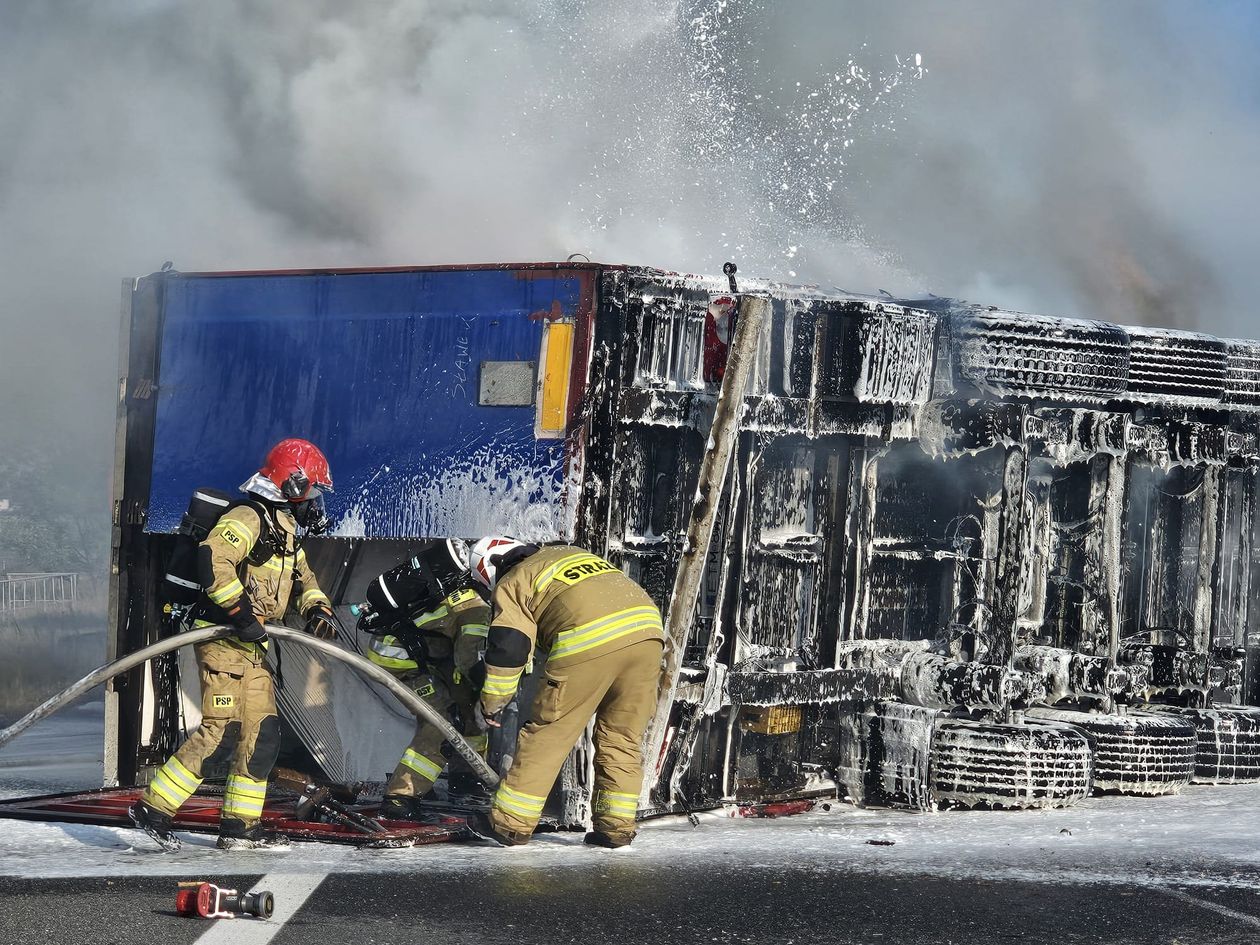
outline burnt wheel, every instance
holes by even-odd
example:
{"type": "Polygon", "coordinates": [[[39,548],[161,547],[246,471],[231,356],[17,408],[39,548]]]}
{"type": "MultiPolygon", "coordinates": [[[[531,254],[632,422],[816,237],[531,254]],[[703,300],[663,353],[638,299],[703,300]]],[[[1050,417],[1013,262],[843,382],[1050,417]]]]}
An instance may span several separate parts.
{"type": "Polygon", "coordinates": [[[1193,725],[1197,733],[1197,751],[1193,781],[1197,783],[1211,783],[1224,784],[1260,781],[1260,709],[1238,706],[1221,706],[1205,709],[1193,709],[1177,707],[1151,706],[1152,710],[1182,718],[1193,725]]]}
{"type": "Polygon", "coordinates": [[[1171,715],[1136,713],[1122,715],[1081,712],[1040,707],[1028,713],[1028,717],[1060,722],[1081,728],[1090,736],[1094,746],[1094,791],[1152,796],[1176,792],[1189,783],[1195,771],[1197,740],[1195,727],[1189,722],[1171,715]]]}
{"type": "Polygon", "coordinates": [[[964,379],[983,391],[1024,397],[1034,393],[1061,399],[1082,394],[1089,396],[1113,396],[1124,391],[1129,366],[1128,335],[1124,329],[1106,324],[1000,312],[976,311],[961,320],[957,334],[958,370],[964,379]]]}
{"type": "Polygon", "coordinates": [[[1092,782],[1092,753],[1086,733],[1072,727],[1050,722],[1033,722],[1022,724],[1004,724],[942,718],[935,725],[930,756],[929,781],[934,803],[951,807],[1042,808],[1067,806],[1088,795],[1092,782]]]}

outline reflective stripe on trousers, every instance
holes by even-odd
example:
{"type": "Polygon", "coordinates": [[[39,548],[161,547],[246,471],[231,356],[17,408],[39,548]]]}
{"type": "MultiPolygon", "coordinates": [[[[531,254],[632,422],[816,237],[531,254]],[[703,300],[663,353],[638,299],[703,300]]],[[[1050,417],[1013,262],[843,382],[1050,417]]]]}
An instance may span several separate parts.
{"type": "Polygon", "coordinates": [[[267,782],[255,780],[233,773],[227,780],[222,811],[223,818],[232,818],[242,821],[248,826],[260,820],[263,812],[267,787],[267,782]]]}
{"type": "Polygon", "coordinates": [[[400,760],[400,764],[415,772],[430,782],[435,781],[441,773],[444,764],[444,760],[436,762],[408,748],[400,760]]]}
{"type": "Polygon", "coordinates": [[[537,820],[541,813],[546,802],[546,797],[534,795],[514,790],[501,783],[494,796],[493,807],[526,819],[537,820]]]}
{"type": "Polygon", "coordinates": [[[593,810],[595,814],[603,814],[613,819],[625,819],[634,820],[638,810],[638,795],[607,790],[596,790],[593,801],[593,810]]]}
{"type": "Polygon", "coordinates": [[[151,806],[171,816],[196,792],[203,780],[187,769],[176,757],[172,756],[156,773],[146,790],[144,800],[151,806]]]}

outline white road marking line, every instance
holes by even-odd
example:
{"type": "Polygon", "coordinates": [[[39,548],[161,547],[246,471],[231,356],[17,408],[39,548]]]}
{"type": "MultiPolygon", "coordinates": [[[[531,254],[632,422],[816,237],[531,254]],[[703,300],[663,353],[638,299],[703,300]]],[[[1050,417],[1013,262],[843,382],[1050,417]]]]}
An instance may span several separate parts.
{"type": "Polygon", "coordinates": [[[251,917],[211,920],[215,923],[197,940],[197,945],[267,945],[279,932],[327,877],[328,872],[308,874],[271,873],[261,878],[249,891],[270,890],[275,897],[275,909],[271,920],[262,920],[251,917]]]}
{"type": "Polygon", "coordinates": [[[1178,889],[1160,885],[1159,889],[1166,894],[1252,926],[1260,928],[1260,918],[1237,911],[1210,901],[1193,896],[1178,889]]]}

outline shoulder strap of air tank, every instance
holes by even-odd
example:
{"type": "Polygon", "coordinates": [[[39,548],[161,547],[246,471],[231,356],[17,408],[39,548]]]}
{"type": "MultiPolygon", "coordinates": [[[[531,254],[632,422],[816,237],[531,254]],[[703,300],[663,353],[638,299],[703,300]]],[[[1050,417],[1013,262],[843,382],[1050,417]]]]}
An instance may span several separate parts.
{"type": "Polygon", "coordinates": [[[257,515],[260,521],[259,534],[250,550],[248,559],[255,560],[261,545],[265,542],[267,546],[275,550],[275,535],[276,527],[271,518],[269,510],[265,504],[249,498],[233,502],[229,507],[228,511],[244,506],[251,508],[257,515]]]}

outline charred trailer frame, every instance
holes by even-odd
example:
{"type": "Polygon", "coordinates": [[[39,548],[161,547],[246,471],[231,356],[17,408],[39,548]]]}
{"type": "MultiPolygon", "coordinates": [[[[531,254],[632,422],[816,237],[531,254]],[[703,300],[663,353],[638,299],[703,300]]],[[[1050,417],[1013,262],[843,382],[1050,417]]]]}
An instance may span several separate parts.
{"type": "MultiPolygon", "coordinates": [[[[774,318],[761,342],[754,390],[746,397],[738,463],[725,495],[720,540],[711,552],[674,719],[653,797],[663,810],[838,789],[862,803],[1020,807],[1070,803],[1092,790],[1159,794],[1198,780],[1244,780],[1254,777],[1255,711],[1231,705],[1255,700],[1256,652],[1248,633],[1254,539],[1257,345],[1196,335],[1013,313],[935,300],[832,299],[773,289],[774,318]],[[1153,477],[1188,477],[1203,496],[1204,510],[1138,509],[1153,477]],[[1134,593],[1157,587],[1169,600],[1188,601],[1173,635],[1135,624],[1134,593]]],[[[627,376],[621,407],[622,518],[612,517],[610,548],[663,595],[674,567],[693,479],[694,464],[655,465],[651,445],[668,441],[699,450],[713,393],[696,389],[685,371],[627,376]],[[642,483],[656,483],[651,528],[644,528],[642,483]]],[[[627,324],[640,363],[676,336],[659,332],[666,317],[682,333],[721,284],[665,280],[651,288],[652,331],[627,324]]]]}
{"type": "MultiPolygon", "coordinates": [[[[740,410],[734,460],[721,495],[663,748],[649,759],[645,810],[665,811],[841,792],[862,803],[1022,806],[1069,803],[1094,787],[1133,788],[1110,774],[1160,726],[1138,708],[1154,700],[1185,755],[1223,723],[1242,731],[1253,715],[1209,701],[1256,701],[1260,617],[1252,616],[1256,466],[1260,459],[1260,345],[991,310],[935,298],[908,302],[740,280],[737,293],[765,296],[771,308],[740,410]],[[1175,572],[1195,587],[1190,624],[1165,627],[1138,615],[1194,519],[1203,553],[1175,572]],[[1202,476],[1212,507],[1187,518],[1134,499],[1150,479],[1202,476]],[[1224,365],[1204,388],[1203,363],[1224,365]]],[[[114,525],[111,656],[172,633],[155,592],[175,522],[171,504],[197,486],[244,481],[252,459],[282,435],[308,435],[332,452],[340,536],[313,541],[309,557],[339,609],[419,539],[504,532],[570,540],[606,554],[669,607],[722,374],[721,298],[732,295],[728,281],[605,265],[535,264],[279,273],[158,274],[125,284],[114,525]],[[238,356],[275,396],[263,404],[233,386],[238,356]],[[255,363],[248,352],[264,344],[285,355],[255,363]],[[220,459],[190,469],[193,448],[220,459]]],[[[285,666],[286,749],[336,781],[381,777],[406,739],[406,721],[359,681],[297,654],[285,666]]],[[[143,781],[195,720],[174,661],[122,679],[108,694],[107,778],[116,784],[143,781]]],[[[589,807],[589,745],[570,757],[549,809],[561,823],[582,823],[589,807]]]]}

